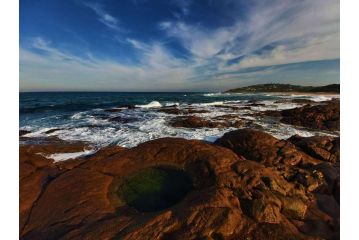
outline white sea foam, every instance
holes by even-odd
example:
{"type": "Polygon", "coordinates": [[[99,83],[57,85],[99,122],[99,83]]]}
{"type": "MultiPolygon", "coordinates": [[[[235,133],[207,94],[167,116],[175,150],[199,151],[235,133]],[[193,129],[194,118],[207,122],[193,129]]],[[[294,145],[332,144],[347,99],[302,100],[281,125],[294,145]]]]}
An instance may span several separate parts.
{"type": "Polygon", "coordinates": [[[47,131],[55,129],[56,128],[50,127],[44,127],[30,133],[26,134],[26,137],[42,137],[46,136],[45,132],[47,132],[47,131]]]}
{"type": "Polygon", "coordinates": [[[169,102],[165,103],[165,106],[177,106],[181,105],[177,102],[169,102]]]}
{"type": "MultiPolygon", "coordinates": [[[[179,108],[187,108],[187,104],[169,101],[162,104],[157,101],[155,101],[142,105],[138,105],[136,109],[126,109],[120,112],[112,113],[104,112],[104,109],[94,109],[89,111],[81,112],[72,115],[71,120],[51,127],[47,124],[45,128],[41,121],[37,122],[37,126],[31,126],[31,132],[26,136],[33,137],[51,135],[55,135],[64,140],[86,141],[92,143],[97,147],[101,147],[110,144],[115,144],[127,147],[134,147],[141,143],[151,140],[164,137],[178,137],[188,139],[196,139],[209,141],[213,142],[224,133],[235,129],[231,128],[218,129],[216,128],[200,128],[196,129],[182,128],[174,128],[169,125],[169,121],[176,116],[156,111],[158,107],[175,105],[179,108]],[[112,117],[137,118],[136,121],[125,123],[109,121],[105,118],[112,117]],[[63,129],[50,134],[45,134],[45,132],[54,128],[58,128],[63,129]],[[92,128],[91,125],[97,125],[92,128]]],[[[288,125],[273,123],[273,120],[264,118],[263,119],[247,115],[254,111],[277,110],[289,109],[304,105],[287,102],[280,103],[274,102],[278,99],[257,101],[266,105],[264,106],[251,106],[251,110],[233,110],[229,108],[222,108],[214,107],[215,105],[246,106],[249,99],[253,99],[253,94],[246,100],[239,100],[233,99],[231,93],[231,98],[228,100],[220,98],[221,101],[215,101],[207,103],[198,103],[189,105],[191,108],[204,109],[210,111],[206,113],[194,113],[194,115],[200,116],[211,120],[218,116],[228,114],[236,114],[240,118],[245,118],[251,120],[255,120],[255,123],[261,125],[265,131],[279,138],[287,138],[295,134],[306,136],[318,135],[327,133],[311,131],[288,125]]],[[[81,156],[85,152],[79,152],[52,156],[59,161],[81,156]]],[[[306,98],[311,99],[315,98],[319,101],[324,101],[328,99],[321,96],[307,96],[306,98]]],[[[263,94],[257,98],[263,100],[263,94]]],[[[285,96],[290,99],[296,96],[285,96]]]]}
{"type": "Polygon", "coordinates": [[[224,101],[226,104],[241,103],[242,103],[246,101],[247,100],[226,100],[224,101]]]}
{"type": "Polygon", "coordinates": [[[162,104],[160,102],[156,101],[153,101],[147,104],[141,105],[135,105],[136,107],[145,108],[157,108],[162,107],[162,104]]]}
{"type": "Polygon", "coordinates": [[[332,99],[335,98],[339,98],[339,96],[337,95],[320,95],[316,96],[311,96],[310,99],[317,102],[327,101],[332,99]]]}
{"type": "Polygon", "coordinates": [[[203,96],[210,97],[217,96],[221,96],[226,94],[224,93],[218,92],[216,93],[207,93],[203,94],[203,96]]]}
{"type": "Polygon", "coordinates": [[[117,129],[112,127],[94,128],[83,127],[81,128],[76,128],[62,131],[57,134],[58,137],[64,140],[73,141],[86,141],[94,143],[100,145],[105,145],[110,143],[115,139],[119,137],[120,137],[117,132],[118,131],[117,129]]]}
{"type": "Polygon", "coordinates": [[[75,113],[75,114],[71,116],[71,119],[81,119],[85,114],[85,112],[77,112],[79,113],[75,113]]]}
{"type": "Polygon", "coordinates": [[[96,151],[94,150],[87,150],[79,152],[65,153],[56,153],[44,156],[49,159],[53,159],[55,163],[56,162],[63,161],[71,159],[75,159],[76,158],[85,156],[93,154],[96,151]]]}
{"type": "Polygon", "coordinates": [[[251,109],[254,110],[259,111],[276,110],[283,110],[296,108],[301,106],[303,105],[292,103],[273,103],[272,105],[260,106],[251,106],[251,109]]]}
{"type": "Polygon", "coordinates": [[[224,103],[224,101],[214,101],[216,102],[205,103],[193,104],[194,106],[198,105],[196,106],[210,106],[219,105],[223,105],[224,103]]]}

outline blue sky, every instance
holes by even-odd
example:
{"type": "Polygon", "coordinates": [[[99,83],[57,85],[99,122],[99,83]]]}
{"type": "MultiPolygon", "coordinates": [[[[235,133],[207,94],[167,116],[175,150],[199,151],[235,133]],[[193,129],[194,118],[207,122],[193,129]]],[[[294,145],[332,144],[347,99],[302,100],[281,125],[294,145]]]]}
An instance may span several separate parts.
{"type": "Polygon", "coordinates": [[[340,33],[339,0],[219,0],[98,0],[89,1],[75,0],[20,0],[20,91],[220,91],[235,87],[261,83],[286,83],[308,85],[321,85],[339,82],[340,51],[339,46],[340,33]]]}

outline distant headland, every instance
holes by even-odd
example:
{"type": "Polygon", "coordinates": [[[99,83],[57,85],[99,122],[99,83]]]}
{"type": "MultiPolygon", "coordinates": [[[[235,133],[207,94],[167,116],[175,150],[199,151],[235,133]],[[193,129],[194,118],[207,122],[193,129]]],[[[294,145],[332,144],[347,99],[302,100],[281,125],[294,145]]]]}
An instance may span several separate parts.
{"type": "Polygon", "coordinates": [[[303,86],[287,84],[256,84],[258,85],[253,85],[239,88],[231,89],[224,92],[229,93],[251,92],[294,92],[321,93],[340,93],[340,84],[333,84],[322,86],[303,86]]]}

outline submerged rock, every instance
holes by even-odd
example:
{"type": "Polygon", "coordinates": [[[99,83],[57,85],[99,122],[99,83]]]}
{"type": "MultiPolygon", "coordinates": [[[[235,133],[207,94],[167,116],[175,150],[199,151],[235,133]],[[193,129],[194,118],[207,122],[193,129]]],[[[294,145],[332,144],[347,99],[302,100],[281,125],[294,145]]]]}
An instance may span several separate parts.
{"type": "Polygon", "coordinates": [[[245,123],[244,121],[238,120],[229,119],[225,117],[223,118],[215,118],[213,122],[213,120],[209,120],[196,116],[180,116],[182,117],[177,117],[175,118],[170,121],[170,125],[173,127],[194,128],[219,128],[232,127],[237,128],[242,127],[245,123]]]}
{"type": "Polygon", "coordinates": [[[20,137],[29,133],[31,133],[31,131],[25,130],[19,130],[19,135],[20,137]]]}
{"type": "Polygon", "coordinates": [[[182,108],[180,109],[176,107],[166,107],[156,110],[159,112],[163,112],[168,114],[181,115],[199,113],[208,113],[209,111],[204,109],[186,108],[182,108]]]}
{"type": "Polygon", "coordinates": [[[309,104],[316,103],[315,101],[308,99],[294,98],[296,99],[288,99],[278,100],[274,102],[277,103],[294,103],[305,104],[309,104]]]}
{"type": "Polygon", "coordinates": [[[163,112],[169,114],[174,114],[176,115],[183,114],[183,111],[182,111],[176,107],[167,107],[163,108],[156,110],[159,112],[163,112]]]}
{"type": "Polygon", "coordinates": [[[109,118],[109,121],[120,123],[129,123],[138,121],[138,119],[134,117],[128,117],[116,116],[118,117],[113,117],[109,118]]]}
{"type": "Polygon", "coordinates": [[[120,112],[124,110],[123,108],[113,108],[109,109],[106,109],[103,111],[108,112],[112,112],[110,113],[115,112],[120,112]]]}

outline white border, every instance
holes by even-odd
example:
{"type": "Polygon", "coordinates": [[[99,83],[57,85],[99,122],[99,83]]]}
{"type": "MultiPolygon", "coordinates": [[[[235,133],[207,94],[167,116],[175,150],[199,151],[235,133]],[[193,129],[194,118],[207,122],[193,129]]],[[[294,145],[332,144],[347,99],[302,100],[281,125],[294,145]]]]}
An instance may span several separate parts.
{"type": "Polygon", "coordinates": [[[352,239],[357,238],[359,201],[359,153],[358,155],[359,143],[358,138],[359,116],[358,112],[359,106],[359,78],[358,74],[359,68],[359,37],[358,24],[359,20],[358,16],[359,2],[350,0],[341,0],[341,42],[340,48],[341,50],[341,73],[340,77],[341,89],[341,180],[340,184],[341,190],[341,239],[352,239]]]}
{"type": "Polygon", "coordinates": [[[1,200],[0,204],[1,208],[1,212],[0,223],[1,229],[0,233],[1,239],[19,239],[19,178],[18,145],[19,109],[18,101],[19,77],[19,1],[2,1],[0,7],[0,20],[1,38],[0,45],[1,87],[0,99],[1,107],[1,125],[1,136],[0,151],[1,167],[0,178],[1,200]]]}
{"type": "MultiPolygon", "coordinates": [[[[18,204],[19,200],[18,159],[18,130],[19,108],[18,104],[19,74],[19,1],[2,1],[0,10],[1,48],[1,82],[2,86],[0,95],[1,111],[1,171],[0,175],[1,191],[1,212],[0,223],[1,229],[0,233],[1,239],[18,239],[18,204]]],[[[359,68],[359,32],[358,28],[359,2],[351,0],[341,0],[341,7],[341,120],[341,239],[356,239],[358,224],[357,220],[359,200],[358,194],[359,182],[359,150],[358,132],[359,120],[358,116],[359,102],[359,78],[358,74],[359,68]]]]}

